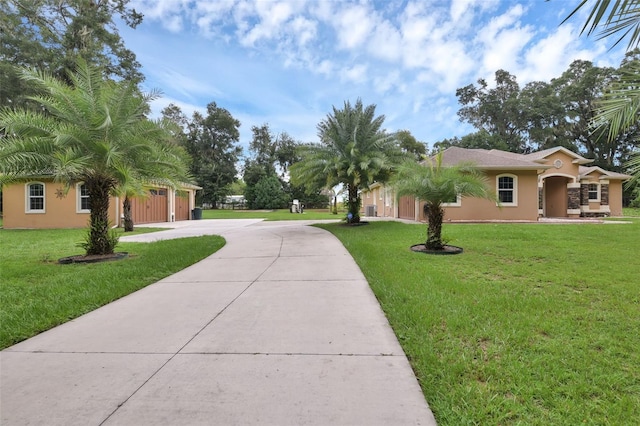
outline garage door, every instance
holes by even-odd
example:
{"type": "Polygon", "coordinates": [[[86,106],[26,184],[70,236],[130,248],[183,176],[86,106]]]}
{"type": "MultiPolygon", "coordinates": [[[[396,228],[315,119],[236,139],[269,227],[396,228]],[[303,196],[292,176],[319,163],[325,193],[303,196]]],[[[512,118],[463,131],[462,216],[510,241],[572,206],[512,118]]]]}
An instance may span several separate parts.
{"type": "Polygon", "coordinates": [[[132,216],[135,224],[151,223],[158,222],[168,222],[168,197],[166,189],[151,189],[147,198],[137,198],[132,201],[132,216]]]}
{"type": "Polygon", "coordinates": [[[175,208],[175,220],[188,220],[190,217],[188,192],[184,191],[176,191],[175,208]]]}
{"type": "Polygon", "coordinates": [[[398,217],[402,219],[415,220],[415,198],[408,196],[404,196],[399,199],[398,204],[398,217]]]}

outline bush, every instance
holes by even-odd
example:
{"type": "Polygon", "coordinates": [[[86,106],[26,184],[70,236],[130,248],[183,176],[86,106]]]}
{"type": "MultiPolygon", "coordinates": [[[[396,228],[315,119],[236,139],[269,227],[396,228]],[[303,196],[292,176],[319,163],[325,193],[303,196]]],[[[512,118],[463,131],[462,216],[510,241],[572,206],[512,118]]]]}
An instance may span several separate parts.
{"type": "Polygon", "coordinates": [[[288,198],[282,187],[282,185],[278,178],[273,176],[263,178],[252,187],[247,186],[245,193],[245,198],[249,209],[270,209],[286,208],[288,205],[288,198]]]}

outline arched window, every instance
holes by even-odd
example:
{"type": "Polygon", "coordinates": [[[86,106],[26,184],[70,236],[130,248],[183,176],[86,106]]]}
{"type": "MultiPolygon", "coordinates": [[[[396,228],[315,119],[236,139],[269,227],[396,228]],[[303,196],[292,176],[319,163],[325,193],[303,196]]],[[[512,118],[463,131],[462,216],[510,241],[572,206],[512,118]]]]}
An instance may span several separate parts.
{"type": "Polygon", "coordinates": [[[80,183],[76,185],[77,209],[77,213],[85,213],[90,212],[90,202],[89,195],[87,187],[84,183],[80,183]]]}
{"type": "Polygon", "coordinates": [[[496,177],[497,180],[496,185],[496,192],[501,205],[504,206],[517,206],[517,176],[509,174],[503,174],[496,177]]]}
{"type": "Polygon", "coordinates": [[[45,213],[45,184],[38,182],[33,183],[28,183],[26,186],[26,212],[31,213],[45,213]]]}

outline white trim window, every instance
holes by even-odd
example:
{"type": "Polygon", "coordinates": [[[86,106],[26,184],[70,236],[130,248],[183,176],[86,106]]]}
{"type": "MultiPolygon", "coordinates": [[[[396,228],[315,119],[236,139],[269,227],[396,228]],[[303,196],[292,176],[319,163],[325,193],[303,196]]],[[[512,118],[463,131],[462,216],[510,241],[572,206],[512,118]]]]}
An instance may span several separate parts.
{"type": "Polygon", "coordinates": [[[26,202],[25,211],[28,213],[45,213],[45,184],[40,182],[34,182],[26,184],[25,189],[26,194],[25,201],[26,202]]]}
{"type": "Polygon", "coordinates": [[[591,202],[599,202],[601,198],[600,197],[600,185],[595,183],[589,183],[588,186],[588,200],[591,202]]]}
{"type": "Polygon", "coordinates": [[[517,206],[517,176],[510,174],[504,174],[496,176],[496,192],[498,196],[499,203],[503,206],[517,206]]]}
{"type": "Polygon", "coordinates": [[[461,205],[461,198],[460,194],[457,194],[455,198],[456,199],[447,200],[447,202],[443,202],[442,205],[444,207],[460,207],[461,205]]]}
{"type": "Polygon", "coordinates": [[[87,186],[83,183],[76,184],[76,199],[77,203],[76,208],[77,213],[90,213],[90,202],[88,190],[87,186]]]}

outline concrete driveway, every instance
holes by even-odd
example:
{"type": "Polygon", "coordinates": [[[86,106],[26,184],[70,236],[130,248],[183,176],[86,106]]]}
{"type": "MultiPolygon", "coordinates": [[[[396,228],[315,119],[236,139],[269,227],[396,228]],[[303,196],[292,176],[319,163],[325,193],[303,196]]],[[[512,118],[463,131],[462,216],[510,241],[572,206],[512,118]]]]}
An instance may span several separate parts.
{"type": "Polygon", "coordinates": [[[408,361],[360,270],[341,243],[332,234],[301,222],[262,222],[258,220],[205,220],[162,224],[172,229],[157,233],[123,237],[121,241],[144,241],[215,233],[227,239],[226,246],[208,258],[135,293],[0,352],[0,422],[3,426],[21,425],[436,425],[408,361]]]}

